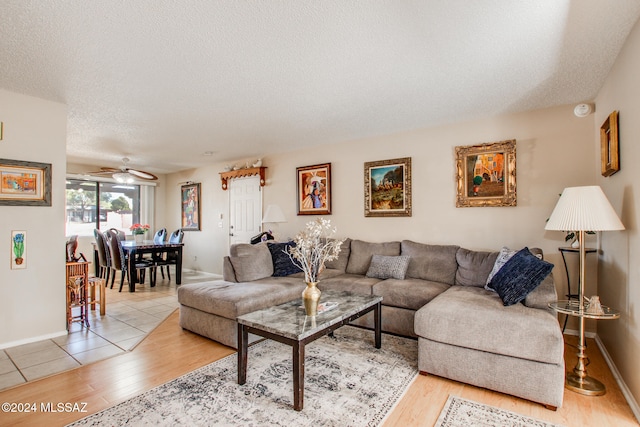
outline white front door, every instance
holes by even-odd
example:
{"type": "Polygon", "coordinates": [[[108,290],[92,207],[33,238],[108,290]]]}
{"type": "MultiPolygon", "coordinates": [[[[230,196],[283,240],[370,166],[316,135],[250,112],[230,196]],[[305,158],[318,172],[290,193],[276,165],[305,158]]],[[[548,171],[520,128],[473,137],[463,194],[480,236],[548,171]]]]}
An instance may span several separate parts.
{"type": "Polygon", "coordinates": [[[252,177],[238,178],[230,180],[229,191],[229,205],[230,209],[229,218],[229,225],[230,244],[239,243],[249,243],[251,238],[260,233],[261,229],[262,209],[262,194],[259,176],[250,176],[252,177]]]}

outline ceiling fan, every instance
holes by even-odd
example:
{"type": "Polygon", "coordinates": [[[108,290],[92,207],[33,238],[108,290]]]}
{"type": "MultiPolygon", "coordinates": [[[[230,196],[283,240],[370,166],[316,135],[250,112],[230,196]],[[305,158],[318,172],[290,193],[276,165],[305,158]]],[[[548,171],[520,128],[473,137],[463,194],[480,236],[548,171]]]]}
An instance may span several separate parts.
{"type": "Polygon", "coordinates": [[[127,167],[127,163],[131,160],[126,157],[122,159],[123,164],[119,169],[108,167],[101,167],[99,171],[89,172],[90,175],[96,175],[100,176],[109,175],[118,182],[128,184],[133,183],[135,179],[152,180],[158,180],[157,176],[151,173],[145,171],[127,167]]]}

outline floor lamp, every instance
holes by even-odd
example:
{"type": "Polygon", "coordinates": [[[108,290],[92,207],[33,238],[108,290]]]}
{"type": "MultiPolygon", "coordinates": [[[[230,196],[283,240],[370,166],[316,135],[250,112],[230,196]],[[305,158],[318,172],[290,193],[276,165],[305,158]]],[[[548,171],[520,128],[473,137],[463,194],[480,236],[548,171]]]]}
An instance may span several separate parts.
{"type": "MultiPolygon", "coordinates": [[[[586,259],[585,240],[585,232],[590,231],[624,230],[624,227],[599,185],[565,188],[545,227],[546,230],[573,231],[578,234],[579,244],[579,257],[580,279],[578,296],[579,314],[584,312],[585,263],[586,259]]],[[[589,395],[600,394],[604,393],[604,384],[586,374],[585,335],[585,320],[584,316],[579,316],[579,324],[578,362],[572,372],[567,372],[566,383],[567,387],[574,391],[589,395]]]]}

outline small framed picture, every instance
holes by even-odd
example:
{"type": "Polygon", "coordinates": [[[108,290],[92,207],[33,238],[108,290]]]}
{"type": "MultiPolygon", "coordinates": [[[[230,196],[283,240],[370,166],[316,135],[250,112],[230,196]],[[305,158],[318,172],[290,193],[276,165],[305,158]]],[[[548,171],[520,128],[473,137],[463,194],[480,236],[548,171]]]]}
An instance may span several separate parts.
{"type": "Polygon", "coordinates": [[[412,213],[411,190],[411,157],[379,161],[365,162],[364,169],[365,213],[365,217],[410,217],[412,213]]]}
{"type": "Polygon", "coordinates": [[[21,161],[6,159],[0,159],[0,205],[21,206],[51,206],[51,164],[21,161]]]}
{"type": "Polygon", "coordinates": [[[296,168],[297,176],[297,199],[298,215],[327,215],[331,214],[331,163],[321,164],[296,168]]]}
{"type": "Polygon", "coordinates": [[[181,185],[181,211],[182,223],[181,228],[185,231],[200,231],[201,227],[200,196],[201,183],[193,183],[195,184],[181,185]]]}
{"type": "Polygon", "coordinates": [[[506,141],[468,146],[460,146],[455,148],[456,155],[457,189],[456,207],[516,206],[516,140],[507,140],[506,141]]]}
{"type": "Polygon", "coordinates": [[[608,177],[620,170],[619,153],[619,142],[618,119],[618,111],[613,111],[608,117],[600,128],[601,146],[601,174],[606,177],[608,177]]]}

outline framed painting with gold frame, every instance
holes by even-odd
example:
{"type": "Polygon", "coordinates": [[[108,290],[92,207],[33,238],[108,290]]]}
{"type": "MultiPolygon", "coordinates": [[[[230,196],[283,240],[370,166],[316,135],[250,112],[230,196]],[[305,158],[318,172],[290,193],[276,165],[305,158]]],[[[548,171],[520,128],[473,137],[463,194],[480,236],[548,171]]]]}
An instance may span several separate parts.
{"type": "Polygon", "coordinates": [[[380,161],[366,162],[364,166],[365,217],[410,217],[412,213],[411,188],[411,157],[380,161]]]}
{"type": "Polygon", "coordinates": [[[52,164],[3,159],[0,159],[0,205],[19,206],[51,206],[51,181],[52,177],[51,170],[52,164]]]}
{"type": "Polygon", "coordinates": [[[516,139],[469,146],[459,146],[455,148],[456,158],[457,190],[456,207],[516,206],[517,202],[516,195],[516,139]]]}
{"type": "Polygon", "coordinates": [[[619,141],[618,118],[618,111],[613,111],[608,117],[602,125],[600,129],[601,149],[601,174],[606,177],[608,177],[620,170],[619,153],[619,141]]]}

